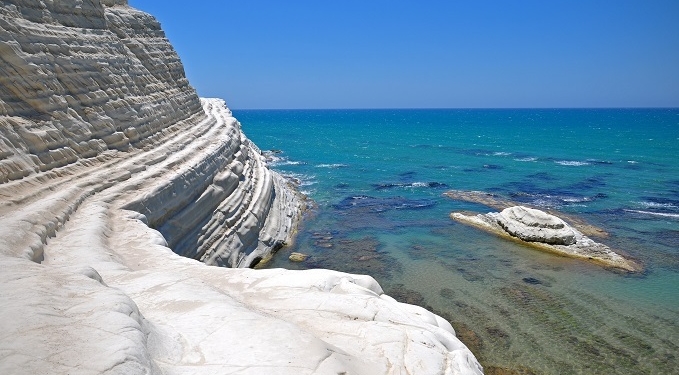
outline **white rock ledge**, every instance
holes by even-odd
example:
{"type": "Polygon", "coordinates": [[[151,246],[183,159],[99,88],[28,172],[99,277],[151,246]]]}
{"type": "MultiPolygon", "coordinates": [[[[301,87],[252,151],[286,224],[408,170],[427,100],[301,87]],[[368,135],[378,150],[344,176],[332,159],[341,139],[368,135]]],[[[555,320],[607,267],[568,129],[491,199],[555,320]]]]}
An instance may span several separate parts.
{"type": "Polygon", "coordinates": [[[7,354],[0,360],[0,372],[10,374],[59,373],[106,374],[211,374],[215,373],[276,374],[482,374],[481,369],[471,352],[457,339],[449,323],[422,308],[397,302],[384,294],[373,278],[325,270],[294,271],[278,269],[261,270],[212,267],[176,254],[164,245],[160,233],[146,226],[140,213],[112,208],[105,197],[93,197],[84,202],[56,237],[49,240],[42,265],[20,258],[1,256],[0,263],[4,270],[0,275],[1,329],[0,350],[7,354]]]}
{"type": "Polygon", "coordinates": [[[385,295],[373,278],[323,270],[299,271],[212,267],[203,263],[240,267],[250,266],[292,238],[299,212],[300,199],[280,176],[267,168],[259,150],[244,135],[222,100],[198,98],[186,79],[181,62],[154,17],[129,7],[126,0],[71,0],[49,1],[10,0],[0,3],[0,374],[474,374],[483,372],[473,355],[456,337],[449,323],[422,308],[397,302],[385,295]]]}
{"type": "Polygon", "coordinates": [[[541,250],[565,256],[592,261],[610,267],[632,272],[642,271],[641,266],[631,260],[624,258],[605,245],[594,241],[566,223],[561,219],[555,216],[539,210],[522,206],[512,206],[500,212],[473,215],[456,212],[450,214],[452,219],[481,229],[507,239],[514,240],[541,250]]]}

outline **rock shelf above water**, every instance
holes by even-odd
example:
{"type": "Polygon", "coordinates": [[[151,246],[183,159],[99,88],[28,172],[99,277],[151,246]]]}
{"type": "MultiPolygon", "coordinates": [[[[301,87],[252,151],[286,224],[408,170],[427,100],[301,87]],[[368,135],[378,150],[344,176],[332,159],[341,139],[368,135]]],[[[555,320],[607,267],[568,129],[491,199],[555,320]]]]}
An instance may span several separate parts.
{"type": "Polygon", "coordinates": [[[520,242],[539,249],[570,257],[589,260],[611,267],[633,272],[642,270],[640,266],[634,262],[621,256],[605,245],[594,241],[558,217],[539,210],[522,206],[511,206],[499,212],[492,212],[485,214],[468,214],[456,212],[451,214],[452,219],[484,230],[502,237],[520,242]]]}
{"type": "MultiPolygon", "coordinates": [[[[497,194],[481,191],[450,190],[444,193],[444,195],[454,200],[476,203],[489,207],[497,211],[501,211],[511,206],[523,205],[521,203],[507,199],[497,194]]],[[[558,217],[566,221],[582,233],[591,237],[604,238],[609,235],[605,230],[587,222],[580,217],[551,209],[542,208],[545,212],[558,217]]]]}
{"type": "Polygon", "coordinates": [[[495,218],[495,220],[507,233],[524,241],[543,243],[553,245],[563,245],[568,246],[576,243],[576,232],[561,219],[542,211],[521,206],[508,207],[498,214],[492,214],[495,218]]]}

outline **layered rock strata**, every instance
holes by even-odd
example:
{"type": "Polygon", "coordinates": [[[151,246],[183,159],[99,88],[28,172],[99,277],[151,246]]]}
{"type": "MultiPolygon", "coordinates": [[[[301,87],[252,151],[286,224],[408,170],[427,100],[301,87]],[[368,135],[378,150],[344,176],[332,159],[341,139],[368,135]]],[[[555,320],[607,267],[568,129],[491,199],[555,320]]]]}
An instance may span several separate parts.
{"type": "Polygon", "coordinates": [[[423,309],[398,302],[385,295],[373,278],[323,270],[297,271],[210,267],[203,263],[241,267],[251,266],[291,239],[300,205],[299,197],[279,175],[269,170],[259,150],[242,134],[240,126],[220,99],[199,99],[186,80],[181,63],[154,18],[131,8],[122,0],[8,0],[0,3],[0,348],[0,374],[199,374],[204,373],[275,374],[479,374],[482,370],[469,350],[457,339],[449,323],[423,309]]]}
{"type": "MultiPolygon", "coordinates": [[[[0,181],[6,183],[26,178],[15,185],[27,185],[27,181],[77,173],[114,167],[119,159],[137,157],[138,161],[128,167],[125,176],[140,178],[151,173],[162,176],[162,182],[148,188],[148,193],[131,198],[124,207],[143,213],[151,226],[160,230],[177,253],[212,264],[247,267],[268,256],[273,249],[290,240],[299,200],[280,177],[267,169],[259,151],[240,131],[240,126],[222,102],[212,100],[200,101],[186,79],[181,62],[153,17],[117,2],[108,2],[114,6],[104,7],[96,1],[50,2],[8,1],[2,7],[1,41],[0,121],[3,131],[0,135],[0,181]]],[[[99,189],[102,181],[71,197],[76,200],[99,189]]],[[[41,245],[36,244],[31,258],[40,259],[41,245]]]]}
{"type": "Polygon", "coordinates": [[[641,270],[640,266],[634,262],[621,256],[605,245],[594,241],[558,217],[539,210],[522,206],[515,206],[504,209],[500,212],[492,212],[485,214],[472,215],[456,212],[451,214],[451,218],[457,221],[477,227],[505,238],[516,240],[536,248],[571,257],[590,260],[611,267],[633,272],[641,270]]]}
{"type": "Polygon", "coordinates": [[[507,233],[524,241],[537,242],[554,245],[572,245],[576,243],[576,232],[568,225],[564,221],[557,217],[536,209],[533,209],[522,206],[515,206],[508,208],[497,214],[491,214],[495,219],[496,223],[500,225],[507,233]]]}

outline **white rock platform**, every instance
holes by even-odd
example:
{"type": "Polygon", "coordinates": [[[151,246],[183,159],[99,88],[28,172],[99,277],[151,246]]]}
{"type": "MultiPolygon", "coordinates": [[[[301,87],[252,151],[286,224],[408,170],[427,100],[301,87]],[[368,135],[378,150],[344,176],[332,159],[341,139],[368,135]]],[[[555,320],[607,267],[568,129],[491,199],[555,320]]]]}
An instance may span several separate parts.
{"type": "Polygon", "coordinates": [[[540,210],[521,206],[513,206],[498,212],[492,212],[485,214],[468,214],[457,212],[451,213],[452,219],[481,229],[507,239],[515,241],[545,251],[565,256],[591,261],[605,266],[630,272],[637,272],[642,270],[641,266],[635,262],[620,255],[605,245],[594,241],[556,216],[547,213],[540,210]]]}
{"type": "Polygon", "coordinates": [[[342,374],[481,374],[482,370],[472,354],[456,337],[449,323],[420,307],[399,303],[384,294],[373,278],[325,270],[294,271],[278,269],[261,270],[214,267],[177,255],[165,246],[161,235],[144,224],[140,213],[112,208],[105,193],[84,203],[54,238],[49,239],[43,263],[4,255],[0,257],[0,302],[0,352],[0,374],[342,374]]]}

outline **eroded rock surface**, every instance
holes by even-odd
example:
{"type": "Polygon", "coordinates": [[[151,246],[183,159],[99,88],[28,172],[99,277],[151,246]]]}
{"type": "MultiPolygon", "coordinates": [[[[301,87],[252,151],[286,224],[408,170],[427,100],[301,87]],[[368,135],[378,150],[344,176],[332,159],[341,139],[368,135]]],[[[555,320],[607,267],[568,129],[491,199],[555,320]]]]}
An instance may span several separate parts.
{"type": "MultiPolygon", "coordinates": [[[[526,204],[517,201],[513,201],[497,194],[480,191],[451,190],[444,193],[444,195],[454,200],[477,203],[484,205],[498,211],[511,207],[526,204]]],[[[572,226],[582,233],[588,236],[592,236],[600,238],[605,238],[610,235],[603,229],[585,221],[581,217],[552,209],[541,207],[546,212],[567,221],[572,226]]]]}
{"type": "Polygon", "coordinates": [[[259,261],[291,238],[300,206],[299,198],[282,177],[268,169],[260,151],[247,139],[221,99],[199,99],[185,77],[181,62],[153,17],[129,7],[125,0],[8,0],[0,3],[0,360],[0,374],[177,374],[228,373],[251,374],[478,374],[482,371],[470,351],[456,339],[451,324],[424,309],[399,303],[384,294],[373,278],[323,270],[297,271],[210,267],[203,263],[245,268],[259,261]]]}
{"type": "Polygon", "coordinates": [[[642,267],[635,262],[623,257],[605,245],[594,241],[558,217],[539,210],[522,206],[512,206],[500,212],[492,212],[485,214],[470,214],[455,212],[450,214],[452,219],[479,228],[506,238],[520,241],[533,247],[566,256],[594,261],[603,265],[633,272],[640,271],[642,267]]]}
{"type": "Polygon", "coordinates": [[[505,209],[498,214],[494,215],[497,222],[504,230],[513,236],[521,239],[525,241],[538,242],[555,245],[573,245],[576,241],[576,235],[572,228],[559,218],[539,210],[529,208],[522,206],[513,206],[505,209]]]}
{"type": "MultiPolygon", "coordinates": [[[[97,1],[72,1],[53,2],[7,1],[0,8],[0,74],[0,156],[0,181],[19,188],[39,181],[47,190],[50,183],[63,184],[64,175],[102,173],[102,180],[92,182],[89,187],[64,199],[76,201],[107,187],[106,180],[150,177],[147,183],[137,182],[147,193],[130,198],[124,207],[143,213],[151,226],[160,230],[177,253],[212,264],[246,267],[269,255],[272,250],[289,240],[300,201],[281,177],[267,169],[260,152],[240,131],[240,126],[221,100],[199,100],[185,77],[180,60],[153,17],[129,7],[122,1],[108,1],[104,7],[97,1]],[[120,160],[136,158],[135,163],[120,168],[120,160]]],[[[41,245],[34,245],[30,258],[40,259],[41,245]]],[[[71,194],[73,187],[58,190],[60,194],[71,194]]],[[[16,201],[18,192],[8,196],[16,201]]]]}

